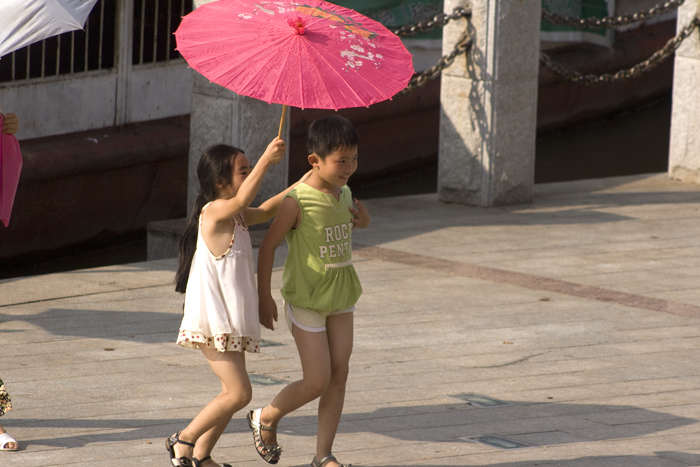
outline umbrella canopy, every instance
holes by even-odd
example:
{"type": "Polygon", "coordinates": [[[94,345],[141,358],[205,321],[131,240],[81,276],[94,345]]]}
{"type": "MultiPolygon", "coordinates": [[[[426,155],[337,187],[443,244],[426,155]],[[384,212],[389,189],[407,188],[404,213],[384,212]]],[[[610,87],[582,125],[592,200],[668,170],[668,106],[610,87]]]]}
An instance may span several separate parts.
{"type": "Polygon", "coordinates": [[[30,44],[58,34],[82,28],[97,0],[0,0],[0,58],[9,53],[30,44]]]}
{"type": "Polygon", "coordinates": [[[221,0],[201,6],[184,18],[176,32],[177,49],[192,67],[211,81],[228,88],[239,94],[274,103],[304,108],[336,109],[365,106],[388,99],[406,87],[413,74],[412,58],[398,37],[379,23],[349,9],[319,0],[221,0]]]}

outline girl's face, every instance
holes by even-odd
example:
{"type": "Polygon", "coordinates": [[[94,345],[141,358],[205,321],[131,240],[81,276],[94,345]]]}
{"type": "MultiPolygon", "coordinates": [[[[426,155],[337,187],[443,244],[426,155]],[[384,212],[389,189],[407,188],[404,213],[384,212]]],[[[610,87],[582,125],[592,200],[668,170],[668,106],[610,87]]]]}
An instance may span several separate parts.
{"type": "Polygon", "coordinates": [[[230,199],[236,195],[241,185],[251,171],[250,163],[247,157],[242,153],[238,153],[234,160],[233,169],[229,185],[223,188],[221,192],[222,198],[230,199]]]}

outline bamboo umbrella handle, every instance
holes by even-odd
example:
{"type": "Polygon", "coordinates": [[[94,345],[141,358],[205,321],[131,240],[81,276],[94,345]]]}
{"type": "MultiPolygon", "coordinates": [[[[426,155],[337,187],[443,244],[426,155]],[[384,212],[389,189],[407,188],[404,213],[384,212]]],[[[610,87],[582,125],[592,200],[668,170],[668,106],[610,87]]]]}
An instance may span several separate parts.
{"type": "Polygon", "coordinates": [[[282,137],[281,136],[284,124],[287,111],[287,105],[283,105],[282,114],[279,127],[278,135],[278,139],[282,137]]]}

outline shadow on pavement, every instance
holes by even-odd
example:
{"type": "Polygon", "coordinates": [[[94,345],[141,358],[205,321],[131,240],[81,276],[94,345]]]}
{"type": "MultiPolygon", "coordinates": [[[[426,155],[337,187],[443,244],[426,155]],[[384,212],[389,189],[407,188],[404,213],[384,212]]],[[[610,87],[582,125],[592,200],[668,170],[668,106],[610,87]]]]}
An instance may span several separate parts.
{"type": "MultiPolygon", "coordinates": [[[[594,456],[560,460],[533,460],[492,464],[488,464],[489,467],[571,467],[635,467],[642,466],[646,467],[693,466],[700,465],[700,455],[677,452],[660,452],[649,456],[638,455],[620,456],[594,456]]],[[[411,467],[455,467],[455,464],[411,464],[411,467]]],[[[382,465],[382,467],[407,467],[397,463],[396,465],[382,465]]],[[[372,464],[363,464],[363,467],[373,467],[372,464]]],[[[467,464],[476,466],[477,464],[467,464]]]]}
{"type": "MultiPolygon", "coordinates": [[[[339,435],[351,433],[374,433],[399,440],[434,443],[475,443],[470,438],[488,435],[498,436],[532,445],[521,449],[537,449],[538,445],[550,446],[640,437],[697,423],[694,419],[627,405],[615,405],[516,402],[500,407],[482,408],[463,403],[379,409],[371,412],[345,414],[339,428],[339,435]]],[[[16,419],[11,422],[15,426],[50,429],[68,429],[79,432],[69,436],[46,439],[23,439],[23,446],[38,444],[59,447],[79,447],[98,442],[145,440],[160,441],[189,423],[190,419],[24,419],[16,419]]],[[[295,416],[291,414],[280,423],[280,443],[284,445],[284,438],[290,436],[315,436],[316,416],[295,416]]],[[[234,416],[227,429],[226,433],[247,433],[249,429],[244,418],[245,409],[234,416]]],[[[700,455],[684,454],[690,464],[700,464],[700,455]]],[[[503,466],[534,465],[525,463],[503,464],[503,466]]],[[[575,461],[568,461],[566,465],[576,466],[575,461]]],[[[632,462],[617,465],[638,465],[632,462]]]]}
{"type": "MultiPolygon", "coordinates": [[[[119,311],[86,309],[50,308],[43,312],[24,315],[0,313],[0,322],[9,321],[22,321],[41,328],[55,336],[113,339],[133,342],[150,343],[161,343],[174,342],[182,317],[182,313],[135,311],[119,311]]],[[[13,330],[4,332],[23,332],[23,330],[13,330]]]]}

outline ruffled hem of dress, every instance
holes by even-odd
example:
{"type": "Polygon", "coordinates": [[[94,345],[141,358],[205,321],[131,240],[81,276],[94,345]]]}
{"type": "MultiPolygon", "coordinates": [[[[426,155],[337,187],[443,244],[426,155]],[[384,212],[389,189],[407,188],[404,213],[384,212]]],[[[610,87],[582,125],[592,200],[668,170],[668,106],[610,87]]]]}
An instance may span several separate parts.
{"type": "Polygon", "coordinates": [[[259,340],[244,336],[236,336],[229,334],[221,334],[213,336],[209,336],[200,332],[184,330],[180,330],[176,344],[192,349],[198,349],[200,345],[204,345],[206,348],[215,349],[220,352],[231,351],[258,353],[260,352],[260,344],[259,340]]]}

